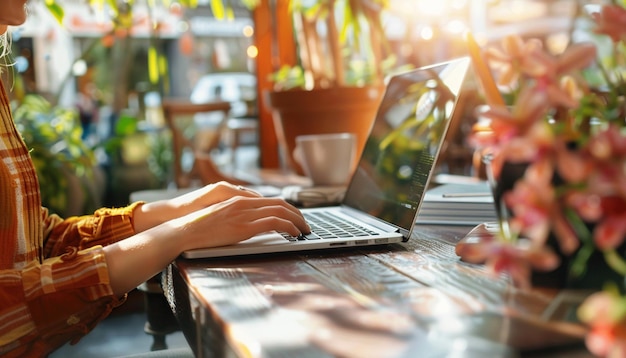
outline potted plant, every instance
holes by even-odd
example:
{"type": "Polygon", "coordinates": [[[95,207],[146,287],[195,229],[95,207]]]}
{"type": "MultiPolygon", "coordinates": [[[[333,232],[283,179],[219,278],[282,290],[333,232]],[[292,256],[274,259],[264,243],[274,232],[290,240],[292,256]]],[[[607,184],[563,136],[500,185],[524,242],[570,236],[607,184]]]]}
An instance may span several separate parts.
{"type": "Polygon", "coordinates": [[[577,308],[577,318],[589,327],[586,343],[592,353],[599,356],[625,356],[626,348],[626,210],[626,88],[624,60],[626,53],[626,4],[614,1],[589,10],[594,21],[592,41],[571,44],[563,53],[556,55],[549,53],[534,39],[526,41],[516,36],[506,37],[502,46],[486,48],[484,57],[492,67],[507,103],[493,106],[482,114],[484,121],[479,122],[473,137],[479,148],[489,150],[492,154],[490,161],[493,183],[496,189],[509,182],[503,190],[495,192],[494,199],[500,206],[500,230],[475,240],[463,240],[456,246],[457,254],[466,261],[485,264],[497,272],[507,272],[517,285],[527,286],[534,283],[531,278],[545,271],[563,273],[559,282],[552,282],[552,287],[563,288],[591,295],[577,308]],[[521,170],[513,177],[512,165],[521,170]]]}
{"type": "MultiPolygon", "coordinates": [[[[110,116],[105,119],[110,125],[107,137],[98,138],[97,146],[103,149],[106,159],[102,160],[102,166],[108,179],[106,189],[106,206],[119,206],[127,202],[130,191],[167,185],[169,164],[168,155],[170,151],[167,144],[169,138],[165,132],[157,131],[140,132],[138,122],[142,117],[137,111],[128,109],[129,99],[129,89],[135,87],[140,80],[144,88],[155,91],[163,91],[168,66],[162,66],[166,58],[160,51],[161,20],[165,13],[178,17],[182,8],[193,8],[197,6],[197,1],[189,0],[167,1],[111,1],[87,0],[90,9],[107,20],[98,26],[101,36],[94,37],[85,49],[75,61],[97,62],[99,74],[98,88],[109,95],[105,97],[105,104],[111,108],[110,116]],[[148,60],[144,67],[147,70],[133,73],[132,33],[149,29],[149,41],[148,60]],[[137,75],[139,81],[131,75],[137,75]]],[[[61,25],[85,20],[78,19],[68,11],[69,6],[80,6],[68,0],[51,0],[44,3],[46,7],[61,25]]],[[[74,79],[73,74],[69,73],[63,83],[74,79]]]]}
{"type": "MultiPolygon", "coordinates": [[[[267,101],[273,112],[277,138],[285,150],[289,166],[302,173],[300,168],[291,157],[295,145],[295,137],[302,134],[338,132],[351,132],[356,133],[359,153],[363,147],[383,91],[383,78],[388,69],[394,65],[386,40],[382,20],[389,3],[384,0],[287,0],[293,26],[293,33],[297,34],[298,64],[292,67],[283,66],[273,77],[275,85],[274,91],[267,93],[267,101]]],[[[133,12],[130,2],[107,2],[115,11],[120,21],[116,21],[115,34],[126,33],[128,29],[122,26],[129,21],[122,21],[133,12]]],[[[229,18],[229,2],[211,1],[211,7],[216,18],[229,18]]],[[[59,19],[64,15],[60,0],[45,3],[59,19]]],[[[261,1],[241,0],[249,9],[255,9],[259,6],[270,6],[261,1]]],[[[195,1],[178,1],[185,6],[193,8],[195,1]]],[[[93,4],[101,4],[101,1],[89,0],[93,4]]]]}
{"type": "Polygon", "coordinates": [[[301,173],[301,168],[293,160],[292,155],[295,145],[295,139],[298,135],[319,133],[351,132],[357,135],[357,154],[362,151],[384,90],[383,83],[384,75],[394,62],[387,45],[382,19],[389,2],[378,0],[293,1],[291,3],[293,27],[297,45],[298,64],[293,67],[283,66],[273,77],[275,85],[274,91],[267,93],[268,104],[272,111],[278,139],[286,151],[285,156],[290,167],[301,173]]]}
{"type": "Polygon", "coordinates": [[[40,182],[40,189],[43,205],[51,211],[65,217],[76,215],[81,215],[92,212],[101,206],[103,192],[104,180],[97,164],[94,152],[82,140],[82,128],[75,110],[52,106],[49,101],[39,95],[30,94],[23,97],[22,101],[14,102],[14,119],[17,127],[30,151],[40,182]]]}
{"type": "MultiPolygon", "coordinates": [[[[273,76],[274,90],[267,94],[267,101],[273,112],[277,138],[287,152],[288,165],[300,171],[299,167],[291,158],[296,136],[302,134],[336,132],[356,132],[359,152],[363,147],[373,118],[383,92],[383,78],[388,69],[394,65],[386,40],[382,19],[389,5],[387,0],[287,0],[297,44],[298,65],[294,66],[283,66],[273,76]]],[[[115,34],[128,33],[129,22],[124,20],[132,14],[132,3],[109,1],[108,5],[117,16],[115,23],[115,34]]],[[[215,18],[222,19],[232,16],[228,1],[212,1],[210,5],[215,18]]],[[[46,1],[46,5],[60,20],[63,16],[63,9],[59,0],[46,1]]],[[[252,10],[260,6],[271,6],[262,1],[241,0],[242,4],[252,10]]],[[[195,8],[195,0],[177,1],[185,7],[195,8]]],[[[116,39],[117,48],[124,48],[124,42],[116,39]]],[[[89,0],[95,6],[102,1],[89,0]]],[[[123,93],[119,88],[114,93],[123,93]]]]}
{"type": "MultiPolygon", "coordinates": [[[[322,133],[351,132],[356,134],[358,153],[362,150],[384,90],[383,84],[384,76],[395,63],[386,39],[382,18],[389,6],[388,1],[380,0],[286,0],[297,49],[297,65],[291,66],[282,64],[277,72],[272,75],[273,89],[265,94],[265,102],[272,111],[276,135],[285,155],[288,166],[302,175],[302,170],[292,157],[295,146],[295,139],[298,135],[322,133]]],[[[245,2],[251,10],[261,6],[271,6],[252,1],[245,2]]],[[[226,12],[213,9],[216,15],[226,12]]],[[[272,11],[282,7],[276,6],[272,11]]]]}

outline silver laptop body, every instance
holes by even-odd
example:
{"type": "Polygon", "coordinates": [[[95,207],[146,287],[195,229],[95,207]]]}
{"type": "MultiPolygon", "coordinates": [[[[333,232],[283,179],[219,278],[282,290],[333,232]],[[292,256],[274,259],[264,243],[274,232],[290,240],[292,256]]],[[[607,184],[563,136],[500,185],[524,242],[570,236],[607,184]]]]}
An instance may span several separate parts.
{"type": "Polygon", "coordinates": [[[360,159],[341,204],[336,206],[300,209],[313,228],[313,234],[318,233],[316,226],[308,217],[313,214],[323,214],[322,225],[338,219],[352,222],[366,232],[352,237],[342,237],[324,232],[309,238],[292,238],[277,232],[271,232],[258,235],[234,245],[211,248],[189,250],[183,253],[184,258],[204,258],[343,247],[375,245],[407,241],[411,235],[421,203],[451,120],[470,62],[469,58],[464,57],[391,76],[360,159]]]}

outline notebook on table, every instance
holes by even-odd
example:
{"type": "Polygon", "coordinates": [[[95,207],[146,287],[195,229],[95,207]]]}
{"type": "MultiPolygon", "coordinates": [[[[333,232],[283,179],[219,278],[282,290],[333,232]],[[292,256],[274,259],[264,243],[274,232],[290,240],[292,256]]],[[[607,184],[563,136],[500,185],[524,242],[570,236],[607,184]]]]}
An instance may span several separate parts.
{"type": "Polygon", "coordinates": [[[184,258],[197,258],[220,257],[252,254],[375,245],[407,241],[411,235],[421,203],[451,120],[470,62],[469,58],[465,57],[390,76],[385,92],[357,166],[340,205],[300,209],[313,229],[312,235],[304,237],[293,237],[276,232],[263,233],[233,245],[211,248],[189,250],[183,253],[184,258]],[[323,229],[319,225],[330,225],[335,228],[323,229]],[[321,216],[319,224],[312,216],[321,216]],[[357,228],[348,228],[352,224],[357,228]]]}

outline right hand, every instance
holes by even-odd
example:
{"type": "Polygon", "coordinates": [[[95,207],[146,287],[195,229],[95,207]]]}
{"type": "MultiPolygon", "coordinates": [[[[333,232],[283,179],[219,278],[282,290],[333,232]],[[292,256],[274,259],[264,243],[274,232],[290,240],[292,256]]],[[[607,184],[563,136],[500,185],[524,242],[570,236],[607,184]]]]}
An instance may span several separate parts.
{"type": "Polygon", "coordinates": [[[310,233],[310,228],[303,217],[299,210],[282,199],[278,198],[249,197],[244,196],[235,196],[188,214],[165,224],[172,225],[181,232],[181,236],[185,241],[182,246],[182,251],[196,248],[222,246],[236,243],[247,239],[257,234],[274,230],[296,236],[302,233],[310,233]]]}

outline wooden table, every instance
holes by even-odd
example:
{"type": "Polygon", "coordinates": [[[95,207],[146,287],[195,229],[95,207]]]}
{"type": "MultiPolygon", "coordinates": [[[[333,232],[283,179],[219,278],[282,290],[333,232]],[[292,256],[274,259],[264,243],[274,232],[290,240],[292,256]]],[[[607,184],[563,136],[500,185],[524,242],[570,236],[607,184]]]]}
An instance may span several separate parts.
{"type": "Polygon", "coordinates": [[[446,357],[589,356],[582,343],[583,327],[565,320],[568,305],[551,305],[559,293],[555,290],[539,289],[523,291],[512,287],[505,276],[491,277],[482,266],[460,262],[454,251],[454,244],[469,231],[470,227],[420,226],[409,243],[336,251],[321,251],[207,260],[177,260],[166,269],[163,285],[166,297],[197,357],[446,357]],[[556,307],[551,320],[544,320],[541,316],[556,307]]]}

